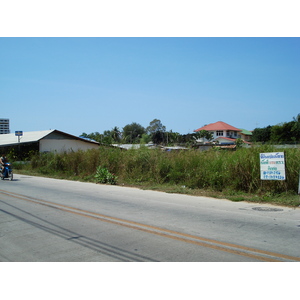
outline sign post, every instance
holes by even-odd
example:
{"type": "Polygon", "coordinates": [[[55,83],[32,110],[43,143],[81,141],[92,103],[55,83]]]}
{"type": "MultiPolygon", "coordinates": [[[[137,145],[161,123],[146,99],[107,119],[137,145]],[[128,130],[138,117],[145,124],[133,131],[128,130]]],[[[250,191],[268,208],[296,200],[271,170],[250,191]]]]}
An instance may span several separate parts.
{"type": "Polygon", "coordinates": [[[15,131],[15,136],[19,137],[18,138],[18,144],[19,142],[18,149],[18,156],[20,159],[20,137],[23,136],[23,131],[15,131]]]}
{"type": "Polygon", "coordinates": [[[15,131],[15,136],[18,136],[18,142],[20,142],[20,137],[23,136],[23,131],[15,131]]]}
{"type": "Polygon", "coordinates": [[[284,152],[275,152],[271,153],[260,153],[260,162],[261,180],[286,180],[285,167],[285,161],[284,152]]]}

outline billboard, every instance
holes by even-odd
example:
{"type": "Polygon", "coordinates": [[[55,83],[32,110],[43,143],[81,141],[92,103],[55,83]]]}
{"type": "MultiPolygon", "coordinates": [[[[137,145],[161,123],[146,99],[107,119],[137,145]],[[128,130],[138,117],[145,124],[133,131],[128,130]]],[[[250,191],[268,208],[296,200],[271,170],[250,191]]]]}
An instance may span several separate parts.
{"type": "Polygon", "coordinates": [[[284,152],[273,152],[271,153],[260,153],[260,164],[261,180],[284,180],[286,179],[285,168],[285,161],[284,152]]]}
{"type": "Polygon", "coordinates": [[[23,136],[23,131],[15,131],[15,136],[23,136]]]}

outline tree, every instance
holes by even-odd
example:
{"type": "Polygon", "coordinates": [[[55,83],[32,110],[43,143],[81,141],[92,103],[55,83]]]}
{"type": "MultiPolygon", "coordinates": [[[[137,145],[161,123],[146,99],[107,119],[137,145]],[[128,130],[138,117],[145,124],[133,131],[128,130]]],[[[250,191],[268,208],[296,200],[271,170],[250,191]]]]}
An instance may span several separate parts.
{"type": "Polygon", "coordinates": [[[133,122],[133,123],[126,125],[123,129],[123,137],[125,142],[132,143],[139,143],[139,142],[142,137],[142,135],[146,133],[146,132],[145,128],[141,125],[137,123],[133,122]]]}
{"type": "Polygon", "coordinates": [[[271,132],[272,126],[268,125],[270,126],[268,126],[264,128],[255,128],[253,132],[252,133],[252,141],[255,142],[269,142],[271,137],[271,132]]]}
{"type": "Polygon", "coordinates": [[[104,144],[110,145],[113,144],[112,132],[109,130],[105,130],[103,133],[101,142],[104,144]]]}
{"type": "Polygon", "coordinates": [[[172,130],[168,131],[170,132],[166,132],[166,140],[167,144],[175,144],[179,142],[180,138],[181,134],[180,136],[180,133],[176,132],[172,132],[172,130]]]}
{"type": "Polygon", "coordinates": [[[91,134],[82,133],[80,137],[83,138],[93,140],[98,142],[101,144],[112,144],[114,141],[112,133],[112,131],[108,130],[106,130],[102,133],[104,134],[100,134],[99,132],[89,133],[91,134]]]}
{"type": "Polygon", "coordinates": [[[298,117],[293,117],[293,121],[297,123],[300,123],[300,113],[296,116],[298,117]]]}
{"type": "Polygon", "coordinates": [[[166,140],[165,132],[161,131],[158,130],[158,131],[153,132],[151,135],[152,142],[155,144],[163,144],[167,141],[166,140]]]}
{"type": "Polygon", "coordinates": [[[87,133],[83,133],[79,136],[82,138],[93,140],[98,142],[101,143],[103,138],[103,135],[98,132],[93,132],[95,133],[85,134],[87,133]]]}
{"type": "Polygon", "coordinates": [[[151,136],[145,133],[144,133],[141,138],[140,141],[141,144],[148,144],[151,140],[151,136]]]}
{"type": "Polygon", "coordinates": [[[204,130],[200,130],[202,131],[195,132],[194,135],[196,139],[200,139],[203,138],[207,140],[207,141],[211,141],[213,138],[213,134],[211,132],[204,130]]]}
{"type": "Polygon", "coordinates": [[[299,141],[300,141],[300,113],[299,113],[296,118],[295,116],[293,119],[293,125],[291,130],[292,130],[293,137],[292,139],[294,142],[299,141]]]}
{"type": "Polygon", "coordinates": [[[265,142],[280,143],[284,143],[295,142],[300,141],[300,114],[299,114],[291,120],[293,121],[281,123],[273,126],[268,126],[264,128],[255,128],[252,134],[252,142],[265,142]]]}
{"type": "Polygon", "coordinates": [[[211,132],[204,130],[202,130],[202,131],[180,135],[177,138],[177,139],[179,143],[188,145],[192,146],[196,144],[198,140],[202,138],[208,141],[210,141],[213,139],[213,135],[211,132]]]}
{"type": "Polygon", "coordinates": [[[146,129],[147,133],[150,135],[151,135],[157,132],[164,132],[166,131],[166,127],[163,125],[159,119],[153,119],[155,120],[151,121],[149,125],[146,129]]]}
{"type": "Polygon", "coordinates": [[[274,142],[284,143],[295,142],[300,140],[300,114],[298,114],[297,117],[293,117],[293,120],[289,122],[286,122],[273,126],[271,130],[271,141],[274,142]]]}
{"type": "Polygon", "coordinates": [[[81,138],[88,139],[88,134],[84,132],[79,136],[81,138]]]}
{"type": "Polygon", "coordinates": [[[195,133],[189,133],[187,134],[181,135],[179,138],[179,142],[182,144],[190,145],[191,146],[196,144],[197,136],[197,134],[195,133]]]}
{"type": "Polygon", "coordinates": [[[111,131],[111,136],[114,142],[119,143],[121,140],[121,133],[118,127],[116,125],[111,131]]]}
{"type": "Polygon", "coordinates": [[[235,141],[236,148],[241,148],[244,143],[244,142],[241,138],[237,138],[235,141]]]}
{"type": "Polygon", "coordinates": [[[166,128],[161,122],[159,119],[154,119],[154,120],[150,122],[149,126],[146,128],[146,132],[148,133],[151,138],[152,142],[156,144],[165,144],[167,141],[166,128]]]}
{"type": "Polygon", "coordinates": [[[280,124],[273,126],[272,125],[271,134],[271,142],[284,143],[293,141],[293,134],[292,130],[294,123],[295,122],[288,122],[280,124]]]}

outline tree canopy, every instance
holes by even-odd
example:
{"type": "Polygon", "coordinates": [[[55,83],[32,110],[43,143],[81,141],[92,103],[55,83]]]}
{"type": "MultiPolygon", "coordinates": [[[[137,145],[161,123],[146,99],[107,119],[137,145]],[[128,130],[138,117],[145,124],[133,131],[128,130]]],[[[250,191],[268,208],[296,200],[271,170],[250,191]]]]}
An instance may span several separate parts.
{"type": "Polygon", "coordinates": [[[135,122],[132,123],[127,125],[123,128],[123,140],[128,143],[139,143],[139,142],[143,135],[144,134],[146,133],[146,129],[141,125],[135,122]]]}
{"type": "MultiPolygon", "coordinates": [[[[202,139],[209,141],[213,139],[212,133],[204,130],[197,132],[186,134],[181,134],[177,132],[173,132],[172,130],[167,131],[166,128],[159,119],[155,119],[150,122],[148,127],[146,128],[135,122],[127,125],[121,130],[116,126],[109,130],[105,130],[102,134],[98,132],[94,132],[89,134],[83,132],[81,136],[83,138],[94,140],[103,144],[126,143],[148,143],[151,141],[156,144],[170,145],[175,144],[180,144],[193,145],[202,139]]],[[[262,128],[255,128],[252,134],[252,142],[293,143],[300,142],[300,112],[292,121],[279,124],[262,128]]]]}
{"type": "Polygon", "coordinates": [[[147,134],[149,135],[153,143],[158,144],[162,144],[167,143],[167,135],[165,134],[166,132],[166,128],[159,119],[153,119],[155,120],[151,121],[149,125],[146,129],[147,134]]]}
{"type": "Polygon", "coordinates": [[[165,132],[166,130],[166,125],[165,127],[159,119],[153,119],[155,120],[151,121],[149,125],[146,129],[147,134],[151,135],[156,133],[157,132],[165,132]]]}
{"type": "Polygon", "coordinates": [[[252,134],[252,142],[261,142],[284,143],[292,143],[300,141],[300,113],[295,117],[293,117],[293,120],[289,122],[286,122],[271,126],[270,125],[264,128],[255,128],[252,134]]]}

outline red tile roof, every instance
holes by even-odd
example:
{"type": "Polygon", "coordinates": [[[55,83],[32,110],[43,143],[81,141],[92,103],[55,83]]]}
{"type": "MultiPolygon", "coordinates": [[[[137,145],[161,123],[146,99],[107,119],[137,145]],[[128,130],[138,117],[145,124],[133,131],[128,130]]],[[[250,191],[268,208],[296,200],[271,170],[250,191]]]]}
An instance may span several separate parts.
{"type": "Polygon", "coordinates": [[[225,130],[236,131],[240,132],[241,130],[230,125],[224,122],[220,121],[214,123],[212,123],[195,130],[193,131],[197,132],[203,130],[210,131],[225,130]]]}

